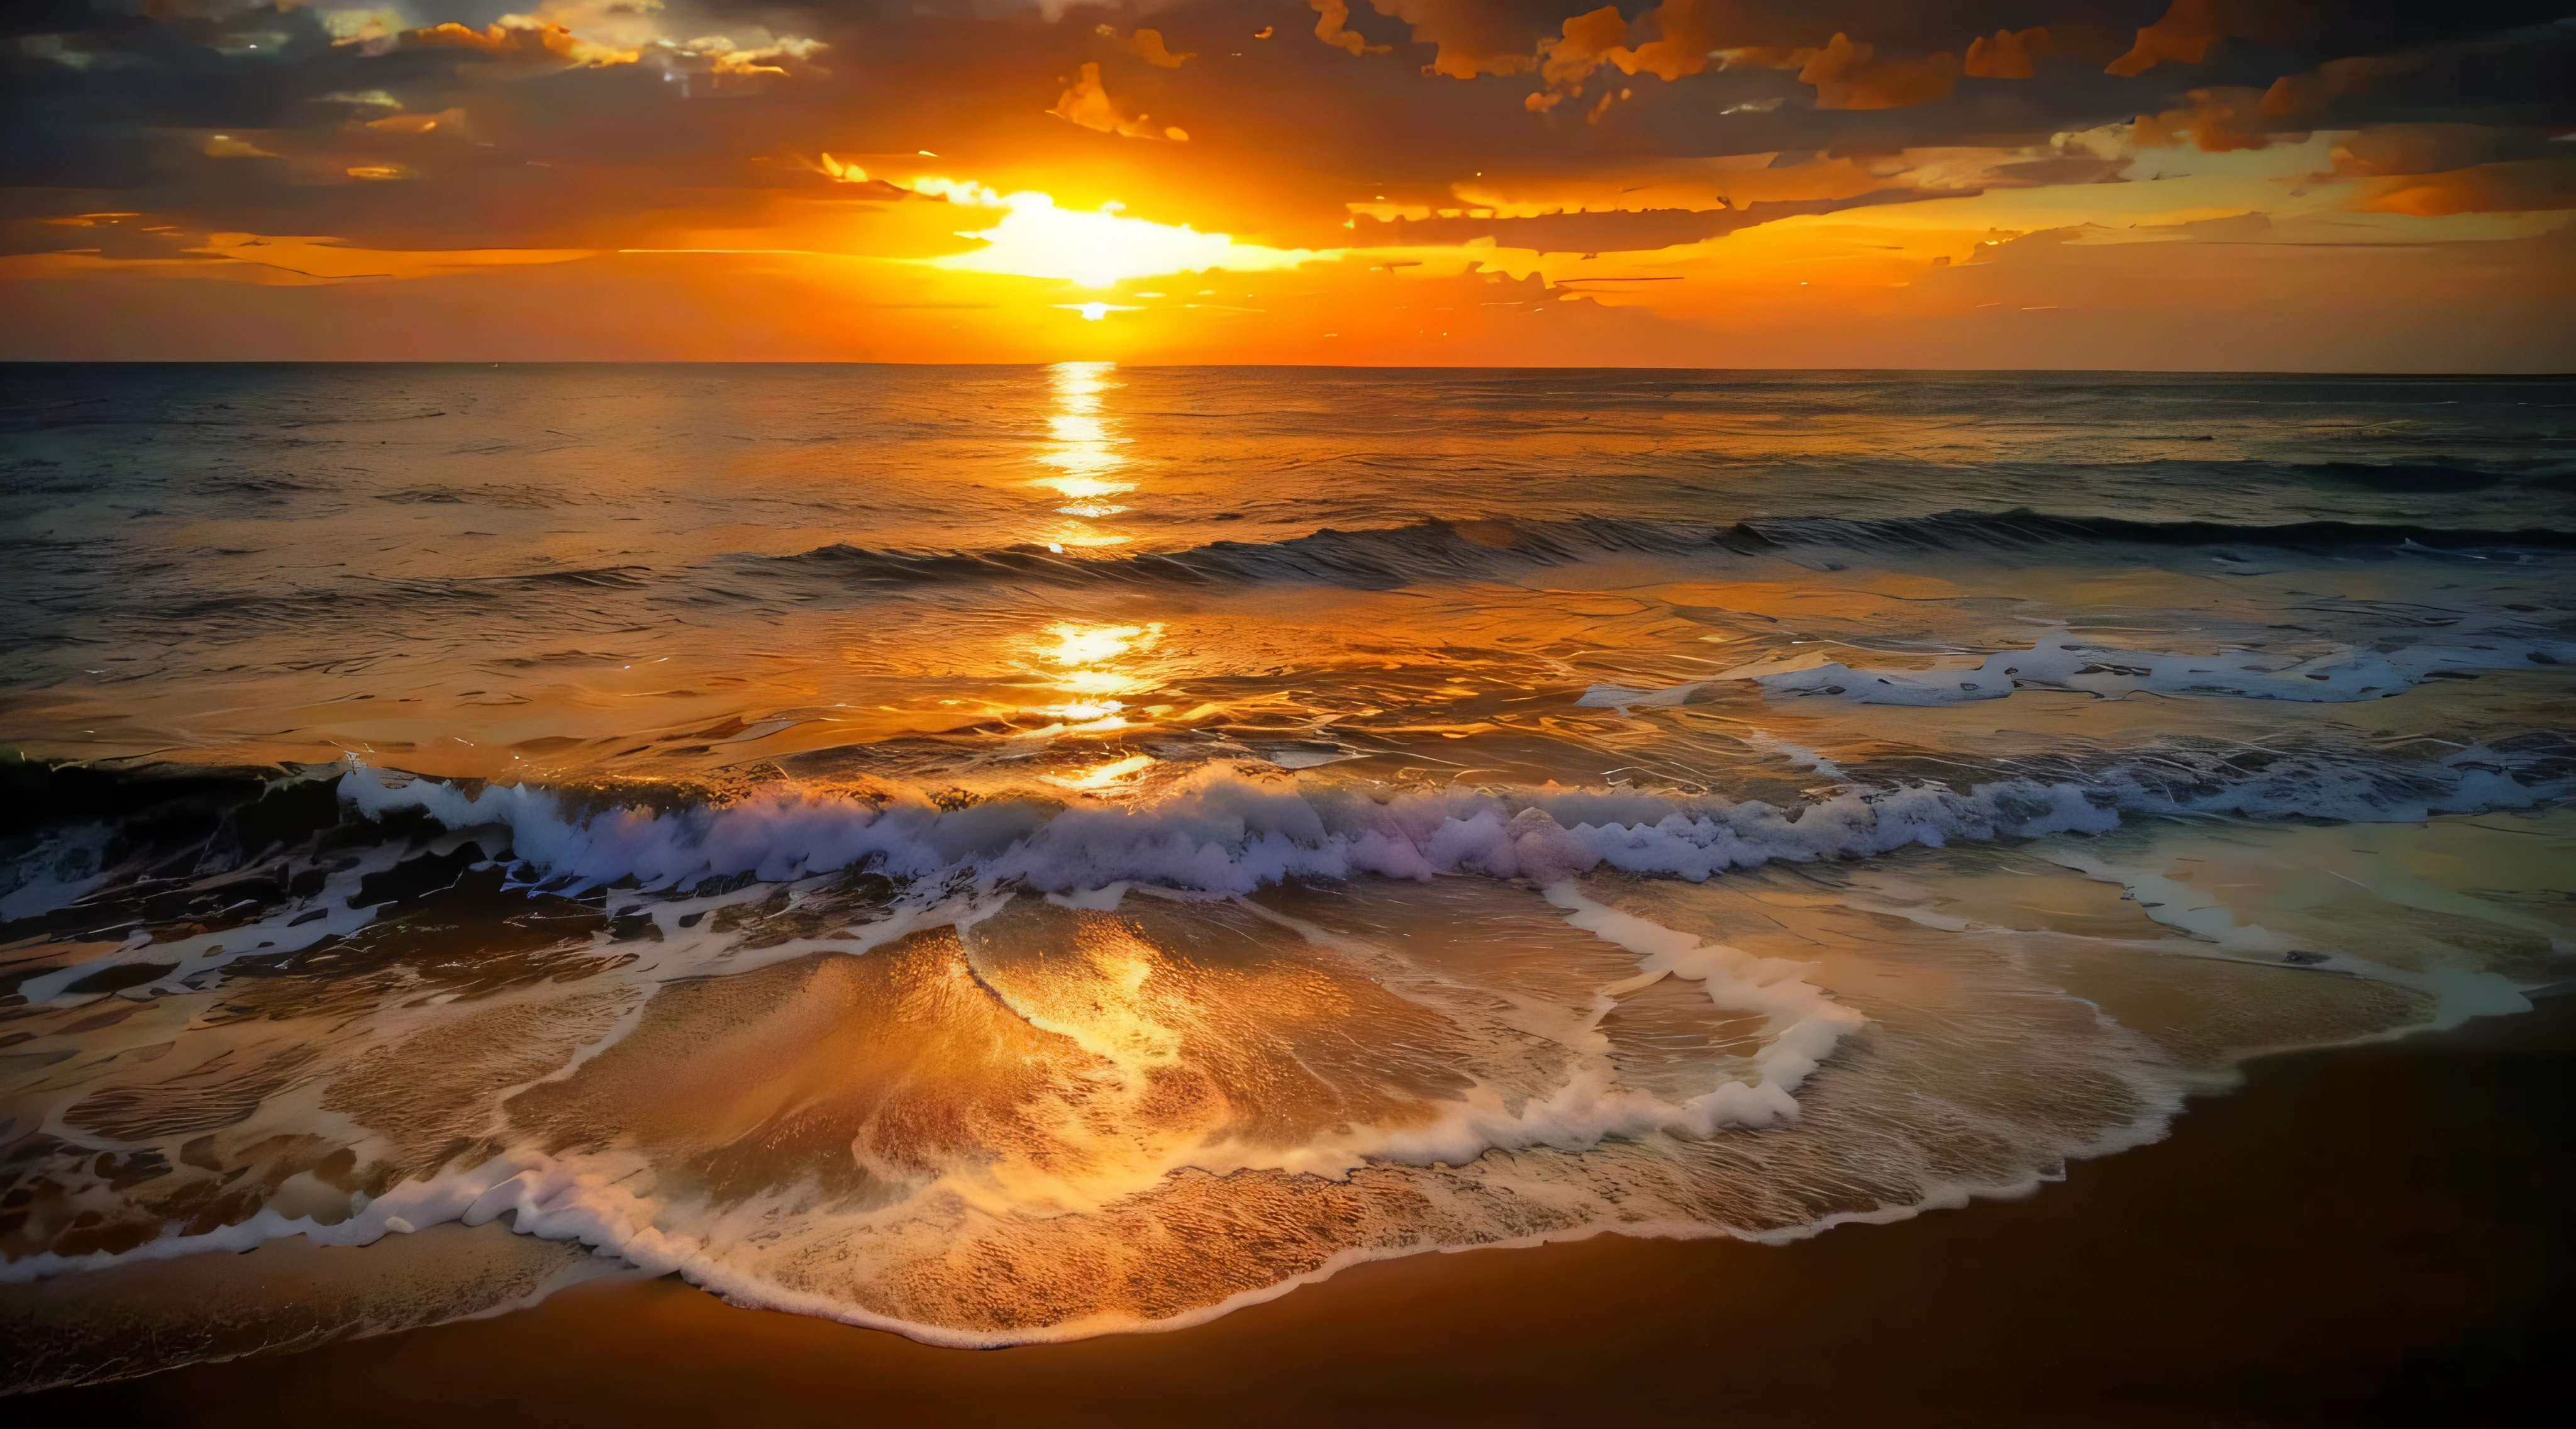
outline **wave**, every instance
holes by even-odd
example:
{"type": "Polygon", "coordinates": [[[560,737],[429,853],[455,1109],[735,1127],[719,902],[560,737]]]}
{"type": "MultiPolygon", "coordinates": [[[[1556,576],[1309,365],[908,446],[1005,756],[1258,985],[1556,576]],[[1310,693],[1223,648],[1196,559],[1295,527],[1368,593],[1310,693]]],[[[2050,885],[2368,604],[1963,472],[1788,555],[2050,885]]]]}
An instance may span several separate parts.
{"type": "MultiPolygon", "coordinates": [[[[894,784],[860,794],[788,783],[725,799],[662,784],[571,788],[445,780],[340,764],[274,772],[156,767],[121,776],[78,767],[17,766],[11,781],[25,813],[4,845],[10,932],[27,934],[61,908],[97,904],[87,922],[139,921],[185,905],[185,881],[248,866],[317,837],[354,845],[437,830],[486,833],[486,850],[516,862],[521,885],[671,889],[724,880],[786,881],[859,868],[935,893],[969,882],[1077,894],[1130,883],[1227,896],[1298,880],[1473,875],[1550,884],[1600,868],[1695,881],[1771,862],[1870,857],[1907,847],[2110,831],[2128,814],[2417,821],[2436,814],[2537,806],[2576,791],[2576,750],[2564,736],[2537,731],[2414,761],[2354,749],[2256,750],[2161,743],[2090,761],[2041,755],[2006,766],[2028,772],[1957,788],[1925,781],[1872,782],[1869,773],[1815,760],[1839,792],[1789,809],[1756,799],[1569,786],[1390,786],[1232,759],[1168,762],[1159,782],[1118,803],[1009,792],[961,805],[894,784]]],[[[2301,699],[2345,699],[2364,662],[2266,672],[2238,669],[2232,657],[2166,657],[2062,645],[1988,657],[2056,674],[2071,687],[2162,688],[2197,676],[2129,668],[2084,676],[2055,670],[2110,658],[2198,660],[2301,699]]],[[[1990,697],[1958,672],[1869,672],[1834,664],[1728,672],[1779,692],[1917,705],[1990,697]]],[[[1580,702],[1594,706],[1678,704],[1706,681],[1653,692],[1597,686],[1580,702]]]]}
{"type": "Polygon", "coordinates": [[[1877,553],[1949,552],[1963,549],[2022,550],[2051,545],[2235,546],[2307,551],[2402,553],[2576,549],[2576,532],[2537,528],[2508,530],[2321,521],[2266,526],[2050,515],[2019,508],[2001,512],[1956,511],[1902,518],[1762,517],[1721,525],[1604,518],[1439,520],[1352,531],[1329,529],[1267,543],[1221,541],[1182,550],[1102,556],[1070,554],[1037,544],[968,551],[904,551],[839,544],[787,556],[741,558],[751,571],[810,574],[849,584],[893,586],[974,582],[1170,585],[1303,583],[1385,590],[1422,582],[1468,579],[1620,556],[1777,555],[1813,547],[1877,553]]]}
{"type": "Polygon", "coordinates": [[[964,876],[1069,894],[1129,883],[1236,895],[1294,880],[1475,875],[1552,885],[1600,867],[1694,881],[1771,862],[1870,857],[1911,846],[2110,831],[2125,812],[2416,821],[2435,814],[2524,807],[2564,796],[2576,781],[2576,758],[2561,740],[2537,736],[2417,764],[2295,755],[2252,763],[2170,750],[2064,779],[2004,779],[1957,790],[1929,782],[1882,788],[1860,783],[1792,810],[1755,801],[1557,786],[1412,791],[1325,780],[1250,777],[1225,767],[1188,771],[1151,797],[1117,805],[1013,797],[948,809],[907,793],[874,800],[796,789],[667,810],[622,805],[586,813],[558,793],[533,785],[460,786],[357,769],[340,786],[351,808],[370,820],[415,813],[451,830],[506,827],[516,856],[544,874],[591,887],[629,878],[650,889],[747,874],[771,882],[860,867],[932,888],[964,876]]]}
{"type": "Polygon", "coordinates": [[[1946,552],[1966,547],[2017,551],[2059,545],[2125,544],[2164,547],[2253,547],[2298,551],[2366,552],[2576,549],[2576,532],[2544,528],[2500,529],[2452,528],[2323,520],[2267,525],[2196,521],[2157,522],[2115,517],[2051,515],[2023,508],[2004,512],[1954,511],[1908,518],[1779,517],[1742,521],[1727,528],[1717,539],[1729,549],[1748,554],[1772,554],[1806,546],[1881,552],[1946,552]]]}
{"type": "Polygon", "coordinates": [[[2372,462],[2336,461],[2305,465],[2298,469],[2304,476],[2334,484],[2396,494],[2437,494],[2482,491],[2503,485],[2528,485],[2554,491],[2567,491],[2576,480],[2576,472],[2563,463],[2533,466],[2481,467],[2442,462],[2372,462]]]}
{"type": "MultiPolygon", "coordinates": [[[[354,1247],[456,1221],[574,1242],[752,1303],[875,1325],[943,1344],[988,1346],[1196,1323],[1365,1259],[1602,1232],[1782,1239],[2034,1186],[2067,1161],[2154,1140],[2190,1090],[2226,1075],[2113,1020],[2123,971],[2068,991],[2058,963],[2034,981],[1999,930],[1957,916],[1987,849],[1946,853],[1961,905],[1870,870],[1871,855],[2058,834],[2112,835],[2132,812],[2411,817],[2561,797],[2576,771],[2566,743],[2535,740],[2433,762],[2134,760],[2094,773],[1945,788],[1844,786],[1800,808],[1599,788],[1404,789],[1203,766],[1126,805],[1005,798],[960,807],[803,788],[649,807],[536,786],[453,783],[370,768],[329,768],[245,787],[197,861],[138,851],[136,886],[86,897],[51,927],[69,961],[9,972],[33,1028],[221,988],[167,1057],[98,1063],[21,1106],[29,1161],[60,1183],[0,1268],[4,1283],[301,1237],[354,1247]],[[1765,864],[1848,862],[1789,882],[1761,882],[1765,864]],[[1887,982],[1834,965],[1887,950],[1887,982]],[[1203,1233],[1210,1223],[1272,1228],[1253,1239],[1203,1233]]],[[[2312,1041],[2521,1006],[2513,978],[2384,963],[2301,924],[2302,894],[2198,941],[2161,937],[2234,894],[2184,883],[2204,855],[2253,859],[2240,827],[2193,847],[2061,841],[2015,856],[2035,891],[2051,863],[2140,888],[2139,917],[2086,955],[2205,965],[2186,1000],[2312,1041]]],[[[2415,905],[2456,921],[2465,903],[2417,892],[2415,905]]]]}
{"type": "Polygon", "coordinates": [[[2026,687],[2078,692],[2114,699],[2137,693],[2344,704],[2397,696],[2430,678],[2475,678],[2473,671],[2576,664],[2576,642],[2538,635],[2484,635],[2467,644],[2413,644],[2385,650],[2341,648],[2297,662],[2241,649],[2196,656],[2097,644],[2059,630],[2040,636],[2030,648],[1999,650],[1976,662],[1938,662],[1928,668],[1856,667],[1818,655],[1749,663],[1699,681],[1648,690],[1596,683],[1576,703],[1588,707],[1625,709],[1683,704],[1708,685],[1749,680],[1771,696],[1826,696],[1860,704],[1922,707],[2003,699],[2026,687]]]}
{"type": "Polygon", "coordinates": [[[905,552],[836,544],[791,556],[754,558],[762,569],[804,570],[862,584],[912,584],[958,581],[1011,580],[1074,583],[1114,582],[1198,584],[1298,582],[1383,590],[1427,580],[1470,578],[1528,566],[1571,564],[1616,554],[1673,554],[1709,548],[1714,533],[1710,527],[1609,519],[1543,522],[1498,520],[1427,521],[1398,527],[1344,531],[1330,528],[1269,543],[1222,541],[1180,551],[1100,557],[1074,556],[1037,544],[963,552],[905,552]]]}
{"type": "MultiPolygon", "coordinates": [[[[1393,813],[1426,862],[1446,836],[1457,869],[1543,882],[1537,897],[1488,878],[1355,886],[1347,901],[978,895],[851,920],[806,860],[777,869],[799,883],[627,889],[657,932],[608,944],[604,924],[512,984],[465,996],[447,959],[396,977],[402,939],[453,921],[464,900],[358,912],[381,930],[249,978],[172,1058],[62,1088],[30,1153],[81,1193],[43,1209],[51,1239],[0,1264],[4,1283],[299,1237],[355,1247],[453,1222],[578,1243],[743,1301],[882,1327],[941,1344],[991,1346],[1196,1323],[1366,1259],[1603,1232],[1782,1240],[2038,1185],[2067,1161],[2155,1140],[2191,1089],[2219,1086],[2249,1024],[2315,1042],[2522,1006],[2513,982],[2488,972],[2441,975],[2315,952],[2312,931],[2283,925],[2292,953],[2126,935],[2084,945],[2101,968],[2021,969],[2010,930],[1970,924],[1901,879],[1755,885],[1783,902],[1693,906],[1674,881],[1575,886],[1558,859],[1596,854],[1581,830],[1624,830],[1632,852],[1710,837],[1679,805],[1625,792],[1532,790],[1500,829],[1483,822],[1513,800],[1424,801],[1393,813]],[[2170,1050],[2107,1014],[2140,951],[2227,1028],[2213,1051],[2170,1050]],[[1696,932],[1725,907],[1751,938],[1793,927],[1768,955],[1696,932]],[[1888,950],[1883,985],[1829,962],[1888,950]],[[110,1242],[71,1219],[85,1205],[127,1230],[110,1242]],[[753,1126],[739,1111],[776,1093],[788,1112],[753,1126]],[[191,1187],[243,1188],[205,1212],[191,1187]],[[1296,1102],[1279,1088],[1305,1076],[1326,1094],[1296,1102]],[[1261,1236],[1206,1235],[1209,1224],[1267,1227],[1261,1236]]],[[[574,813],[533,793],[348,772],[339,784],[364,819],[486,820],[437,839],[501,828],[527,857],[608,869],[684,830],[668,814],[574,813]]],[[[865,832],[901,815],[816,798],[711,810],[693,849],[812,843],[817,817],[865,832]]],[[[1294,821],[1293,796],[1214,779],[1139,814],[1170,837],[1187,820],[1294,821]]],[[[1815,849],[1859,850],[1905,834],[1838,798],[1789,821],[1815,849]]],[[[2097,803],[2011,810],[1987,793],[1993,828],[2102,823],[2097,803]]],[[[2260,871],[2261,850],[2241,842],[2127,850],[2139,868],[2177,872],[2223,846],[2260,871]]],[[[366,859],[334,870],[318,905],[359,901],[377,876],[366,859]]],[[[32,982],[21,996],[60,1020],[90,1014],[91,1000],[32,982]]],[[[156,956],[191,959],[240,928],[161,943],[156,956]]],[[[2083,875],[2096,883],[2144,878],[2111,854],[2083,875]]],[[[1939,828],[1936,799],[1895,824],[1939,828]]]]}
{"type": "MultiPolygon", "coordinates": [[[[189,880],[243,866],[246,851],[277,850],[271,830],[385,844],[352,876],[344,907],[253,946],[216,918],[197,939],[135,945],[33,976],[19,990],[37,999],[132,968],[153,984],[175,986],[244,958],[287,953],[362,927],[371,905],[452,882],[471,861],[494,857],[512,866],[511,888],[577,893],[611,887],[681,893],[863,870],[917,903],[1008,885],[1077,899],[1137,886],[1228,897],[1297,881],[1478,876],[1550,886],[1601,869],[1694,881],[1770,863],[1868,858],[1911,847],[2112,831],[2130,814],[2419,821],[2435,814],[2536,807],[2576,789],[2576,751],[2538,734],[2418,762],[2311,754],[2230,755],[2179,748],[2140,752],[2102,768],[1994,780],[1959,790],[1928,782],[1873,787],[1834,767],[1841,791],[1792,809],[1752,800],[1562,787],[1419,790],[1244,772],[1226,764],[1182,770],[1150,795],[1120,805],[1010,796],[949,808],[901,788],[868,796],[789,786],[723,802],[629,803],[535,785],[457,784],[374,769],[322,770],[281,783],[214,829],[176,846],[81,823],[16,850],[7,932],[97,935],[216,906],[189,880]],[[479,838],[467,853],[395,856],[423,828],[479,838]],[[333,798],[361,827],[337,830],[318,805],[333,798]]],[[[248,909],[287,898],[286,883],[244,871],[216,902],[248,909]]]]}
{"type": "Polygon", "coordinates": [[[2020,509],[1877,518],[1778,516],[1708,524],[1621,518],[1436,520],[1354,531],[1329,528],[1272,542],[1218,541],[1177,551],[1077,555],[1031,544],[976,550],[897,550],[839,544],[783,556],[735,556],[694,572],[625,565],[450,579],[401,579],[273,593],[175,596],[161,611],[168,619],[291,627],[327,614],[385,609],[411,619],[444,606],[521,611],[568,627],[614,629],[623,618],[566,603],[681,586],[722,598],[745,598],[733,585],[780,579],[862,589],[985,584],[1097,587],[1318,585],[1367,590],[1508,577],[1528,571],[1636,556],[1720,561],[1749,556],[1834,564],[1834,559],[2113,547],[2279,550],[2350,557],[2419,555],[2508,557],[2576,550],[2576,532],[2542,528],[2490,529],[2326,521],[2262,525],[2065,516],[2020,509]]]}

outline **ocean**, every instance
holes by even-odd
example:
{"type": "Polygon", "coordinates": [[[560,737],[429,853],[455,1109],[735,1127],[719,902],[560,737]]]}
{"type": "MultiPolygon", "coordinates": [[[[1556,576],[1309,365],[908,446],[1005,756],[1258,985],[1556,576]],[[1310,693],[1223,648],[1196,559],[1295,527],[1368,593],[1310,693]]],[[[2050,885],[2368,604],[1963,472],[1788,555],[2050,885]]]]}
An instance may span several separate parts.
{"type": "Polygon", "coordinates": [[[1192,1325],[1369,1260],[1602,1234],[1779,1241],[2037,1189],[2078,1161],[2150,1143],[2253,1056],[2509,1015],[2576,971],[2576,380],[2182,375],[1128,368],[1059,366],[55,366],[0,369],[0,1258],[19,1388],[94,1381],[289,1344],[503,1312],[588,1278],[674,1274],[722,1297],[974,1348],[1192,1325]],[[351,1249],[286,1292],[238,1252],[287,1242],[351,1249]]]}

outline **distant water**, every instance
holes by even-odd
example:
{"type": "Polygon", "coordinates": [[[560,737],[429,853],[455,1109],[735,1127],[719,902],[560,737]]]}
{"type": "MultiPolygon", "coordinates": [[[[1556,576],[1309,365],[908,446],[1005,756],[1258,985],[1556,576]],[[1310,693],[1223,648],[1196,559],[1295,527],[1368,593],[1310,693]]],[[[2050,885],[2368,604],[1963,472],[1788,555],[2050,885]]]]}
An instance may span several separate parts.
{"type": "Polygon", "coordinates": [[[516,1303],[583,1274],[674,1270],[729,1297],[979,1346],[1190,1322],[1367,1258],[1600,1232],[1786,1237],[2033,1185],[2074,1159],[2144,1142],[2247,1055],[2507,1012],[2576,969],[2576,382],[2515,379],[1051,368],[59,367],[0,371],[0,739],[13,749],[0,832],[0,1296],[47,1330],[16,1382],[76,1381],[230,1352],[276,1291],[215,1251],[291,1236],[368,1248],[314,1331],[397,1328],[516,1303]],[[167,1293],[89,1296],[169,1258],[167,1293]]]}

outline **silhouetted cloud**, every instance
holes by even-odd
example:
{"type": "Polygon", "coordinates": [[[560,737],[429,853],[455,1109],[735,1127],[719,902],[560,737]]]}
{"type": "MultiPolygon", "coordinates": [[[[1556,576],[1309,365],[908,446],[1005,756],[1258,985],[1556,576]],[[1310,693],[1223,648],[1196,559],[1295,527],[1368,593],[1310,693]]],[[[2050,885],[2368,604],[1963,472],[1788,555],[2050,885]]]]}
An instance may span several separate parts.
{"type": "Polygon", "coordinates": [[[1132,54],[1159,68],[1177,68],[1187,61],[1197,57],[1195,52],[1173,53],[1168,47],[1161,33],[1153,29],[1140,28],[1124,35],[1113,25],[1104,23],[1095,27],[1095,33],[1104,38],[1119,42],[1132,54]]]}
{"type": "Polygon", "coordinates": [[[2045,27],[2035,27],[2020,31],[1999,29],[1990,36],[1981,36],[1971,41],[1963,63],[1963,72],[1971,78],[2028,79],[2036,75],[2036,58],[2046,55],[2049,48],[2049,33],[2045,27]]]}
{"type": "Polygon", "coordinates": [[[1049,113],[1084,127],[1131,138],[1185,141],[1190,137],[1181,128],[1153,124],[1145,113],[1129,117],[1105,90],[1098,63],[1082,63],[1078,80],[1063,92],[1049,113]]]}
{"type": "MultiPolygon", "coordinates": [[[[1272,0],[922,0],[870,5],[775,0],[27,0],[0,13],[0,228],[10,252],[51,263],[41,282],[101,284],[257,268],[258,248],[140,237],[125,221],[57,225],[85,213],[137,212],[171,233],[261,235],[354,253],[703,251],[709,274],[732,249],[806,252],[862,257],[896,263],[969,249],[972,223],[909,190],[923,174],[1047,192],[1084,211],[1115,197],[1139,213],[1286,249],[1426,246],[1425,263],[1508,265],[1520,283],[1569,253],[1644,253],[1698,245],[1765,270],[1869,271],[1882,295],[1981,265],[1976,251],[2043,228],[2156,229],[2173,210],[2267,215],[2275,237],[2328,212],[2373,233],[2402,220],[2416,251],[2513,238],[2497,255],[2553,253],[2536,236],[2564,212],[2576,109],[2576,29],[2538,0],[2470,0],[2438,6],[2336,6],[2300,0],[1664,0],[1311,0],[1314,41],[1272,0]],[[837,183],[813,157],[827,150],[868,178],[837,183]]],[[[1694,295],[1725,290],[1760,310],[1766,288],[1711,269],[1653,289],[1671,322],[1716,321],[1694,295]]],[[[668,268],[581,258],[512,278],[609,285],[668,268]]],[[[2096,234],[2027,272],[2115,263],[2096,234]]],[[[1428,282],[1406,257],[1349,270],[1428,282]]]]}

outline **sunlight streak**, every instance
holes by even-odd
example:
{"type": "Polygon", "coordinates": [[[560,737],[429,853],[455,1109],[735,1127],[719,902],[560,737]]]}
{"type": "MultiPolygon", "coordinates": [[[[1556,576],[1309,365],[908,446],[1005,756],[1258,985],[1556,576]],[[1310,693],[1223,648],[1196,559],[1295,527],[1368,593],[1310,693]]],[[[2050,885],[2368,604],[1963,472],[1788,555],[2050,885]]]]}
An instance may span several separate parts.
{"type": "MultiPolygon", "coordinates": [[[[913,181],[911,191],[967,206],[1002,210],[1002,217],[990,228],[960,231],[957,236],[981,240],[982,249],[925,260],[935,266],[957,270],[1067,280],[1089,288],[1104,288],[1126,279],[1216,269],[1255,271],[1290,269],[1310,262],[1339,260],[1345,250],[1281,249],[1237,242],[1231,235],[1125,216],[1123,204],[1113,200],[1092,211],[1061,208],[1051,194],[1032,190],[1003,194],[979,183],[926,175],[913,181]]],[[[1096,303],[1071,306],[1093,322],[1116,307],[1096,303]]]]}
{"type": "Polygon", "coordinates": [[[1146,769],[1156,762],[1151,755],[1137,755],[1098,765],[1074,775],[1040,775],[1042,782],[1068,789],[1088,791],[1116,786],[1123,780],[1146,769]]]}

